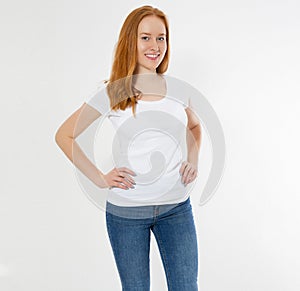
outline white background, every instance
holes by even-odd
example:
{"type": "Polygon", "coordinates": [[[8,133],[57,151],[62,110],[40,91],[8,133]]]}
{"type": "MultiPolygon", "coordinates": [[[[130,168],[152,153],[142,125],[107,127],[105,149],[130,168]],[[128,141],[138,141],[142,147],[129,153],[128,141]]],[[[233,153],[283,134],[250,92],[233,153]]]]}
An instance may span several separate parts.
{"type": "MultiPolygon", "coordinates": [[[[112,61],[112,53],[121,25],[130,11],[145,4],[156,6],[166,13],[170,21],[171,62],[167,73],[188,82],[199,90],[209,101],[218,115],[224,130],[227,148],[227,161],[223,178],[216,193],[206,205],[199,207],[197,203],[201,193],[200,184],[193,189],[192,200],[199,240],[200,263],[199,284],[201,291],[295,291],[300,289],[299,272],[300,267],[299,202],[299,136],[300,92],[299,71],[300,63],[299,18],[300,4],[296,1],[238,0],[182,1],[37,1],[29,0],[2,3],[0,15],[1,48],[1,119],[2,147],[1,153],[0,240],[0,289],[7,291],[23,290],[66,291],[121,290],[117,272],[105,227],[104,213],[88,199],[78,183],[73,166],[54,142],[54,135],[61,123],[82,104],[84,99],[96,88],[100,80],[108,78],[112,61]]],[[[151,290],[167,290],[162,265],[155,242],[152,238],[151,263],[151,290]]],[[[200,178],[205,176],[209,141],[204,139],[201,155],[200,178]]]]}

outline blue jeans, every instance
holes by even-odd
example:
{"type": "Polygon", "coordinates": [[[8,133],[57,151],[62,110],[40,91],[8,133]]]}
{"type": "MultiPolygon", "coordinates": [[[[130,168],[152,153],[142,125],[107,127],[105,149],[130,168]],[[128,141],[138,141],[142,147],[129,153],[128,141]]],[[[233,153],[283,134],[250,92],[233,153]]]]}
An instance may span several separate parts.
{"type": "Polygon", "coordinates": [[[122,207],[106,202],[106,225],[111,245],[122,286],[123,291],[150,291],[150,277],[149,258],[151,230],[155,236],[163,264],[169,291],[198,291],[197,281],[198,273],[198,255],[197,238],[190,198],[185,201],[177,204],[127,207],[122,207]],[[132,214],[132,218],[124,215],[125,212],[132,214]],[[139,218],[139,216],[144,216],[147,218],[139,218]]]}

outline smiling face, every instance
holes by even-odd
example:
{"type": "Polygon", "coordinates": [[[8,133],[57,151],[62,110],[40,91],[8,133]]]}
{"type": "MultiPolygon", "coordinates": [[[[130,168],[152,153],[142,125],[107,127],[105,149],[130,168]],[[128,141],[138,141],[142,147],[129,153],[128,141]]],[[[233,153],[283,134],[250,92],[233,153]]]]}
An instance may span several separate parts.
{"type": "Polygon", "coordinates": [[[156,16],[145,16],[141,21],[138,26],[137,45],[137,51],[138,57],[136,71],[137,74],[152,73],[156,73],[156,69],[160,64],[164,58],[166,51],[167,51],[166,30],[163,20],[156,16]]]}

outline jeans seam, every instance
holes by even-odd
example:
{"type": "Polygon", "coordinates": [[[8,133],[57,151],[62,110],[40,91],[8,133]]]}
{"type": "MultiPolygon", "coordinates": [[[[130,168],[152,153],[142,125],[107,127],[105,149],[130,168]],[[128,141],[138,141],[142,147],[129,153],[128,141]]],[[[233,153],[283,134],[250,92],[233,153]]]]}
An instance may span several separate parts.
{"type": "Polygon", "coordinates": [[[171,277],[169,273],[169,266],[167,261],[167,257],[165,252],[161,238],[160,237],[159,228],[157,225],[157,238],[160,244],[160,247],[163,258],[165,262],[166,269],[167,281],[169,282],[167,282],[170,288],[169,291],[173,290],[172,289],[171,282],[171,277]]]}

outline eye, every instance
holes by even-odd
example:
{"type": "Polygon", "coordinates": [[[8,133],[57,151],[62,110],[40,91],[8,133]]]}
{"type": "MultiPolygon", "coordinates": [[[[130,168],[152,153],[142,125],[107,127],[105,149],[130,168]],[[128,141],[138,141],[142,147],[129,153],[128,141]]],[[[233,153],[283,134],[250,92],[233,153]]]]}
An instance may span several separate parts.
{"type": "Polygon", "coordinates": [[[150,38],[147,36],[143,36],[142,38],[143,40],[148,39],[150,38]]]}
{"type": "Polygon", "coordinates": [[[163,37],[159,37],[159,40],[163,40],[162,41],[166,39],[163,37]]]}

